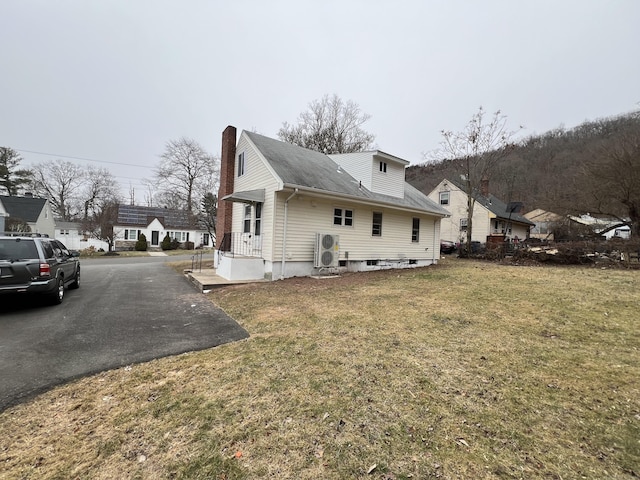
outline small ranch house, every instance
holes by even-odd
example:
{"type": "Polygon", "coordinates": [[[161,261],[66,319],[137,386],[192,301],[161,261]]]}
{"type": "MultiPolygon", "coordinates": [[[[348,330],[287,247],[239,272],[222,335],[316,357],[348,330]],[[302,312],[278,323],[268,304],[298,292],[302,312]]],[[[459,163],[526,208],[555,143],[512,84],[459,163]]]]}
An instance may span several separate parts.
{"type": "Polygon", "coordinates": [[[217,274],[228,279],[272,279],[344,271],[356,271],[435,264],[439,258],[440,224],[442,218],[448,216],[448,211],[405,182],[405,168],[409,162],[378,150],[351,154],[327,155],[246,131],[242,132],[236,144],[236,128],[229,125],[223,134],[221,173],[217,225],[220,240],[216,261],[217,274]]]}
{"type": "Polygon", "coordinates": [[[214,240],[206,230],[199,226],[197,220],[186,211],[156,207],[151,207],[128,205],[119,205],[117,221],[114,225],[115,250],[133,250],[140,235],[144,233],[150,249],[159,249],[164,238],[168,234],[171,239],[176,239],[183,247],[192,242],[195,248],[212,247],[214,240]]]}
{"type": "MultiPolygon", "coordinates": [[[[529,230],[535,224],[522,215],[522,204],[518,202],[505,203],[488,192],[488,182],[483,182],[482,191],[477,193],[472,220],[472,241],[487,242],[490,237],[502,237],[509,240],[524,240],[529,238],[529,230]]],[[[445,179],[429,193],[428,197],[450,212],[451,216],[442,220],[441,233],[443,239],[455,242],[466,242],[467,232],[467,195],[458,183],[445,179]]]]}
{"type": "Polygon", "coordinates": [[[31,195],[23,196],[0,196],[0,222],[2,227],[1,231],[9,230],[14,223],[17,222],[27,225],[32,233],[37,233],[53,237],[55,233],[55,224],[51,207],[48,200],[43,198],[38,198],[31,195]]]}

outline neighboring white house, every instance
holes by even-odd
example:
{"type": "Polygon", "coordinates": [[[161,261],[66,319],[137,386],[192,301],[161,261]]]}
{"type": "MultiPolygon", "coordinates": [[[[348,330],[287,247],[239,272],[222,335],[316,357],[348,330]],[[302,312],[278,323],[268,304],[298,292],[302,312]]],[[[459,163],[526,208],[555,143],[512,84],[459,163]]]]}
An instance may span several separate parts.
{"type": "Polygon", "coordinates": [[[405,181],[405,169],[407,161],[378,150],[353,154],[327,155],[246,131],[242,132],[236,143],[236,128],[229,126],[223,134],[222,156],[217,229],[220,240],[216,263],[217,273],[227,279],[279,279],[327,272],[356,271],[435,264],[439,260],[440,220],[449,213],[405,181]]]}
{"type": "Polygon", "coordinates": [[[195,248],[212,247],[215,240],[207,231],[199,226],[197,220],[183,210],[168,209],[159,207],[149,207],[129,205],[119,205],[117,221],[114,225],[115,250],[133,250],[138,239],[141,234],[145,235],[149,247],[153,249],[158,248],[168,232],[170,239],[175,239],[184,247],[188,242],[193,243],[195,248]]]}
{"type": "Polygon", "coordinates": [[[588,213],[578,216],[570,216],[568,217],[570,221],[589,228],[595,233],[608,240],[613,238],[624,239],[629,239],[631,235],[631,230],[630,226],[618,219],[609,217],[599,216],[593,216],[588,213]]]}
{"type": "Polygon", "coordinates": [[[109,246],[107,242],[93,238],[85,234],[82,229],[82,224],[77,222],[67,222],[60,219],[55,219],[55,239],[61,241],[68,249],[75,250],[83,250],[92,247],[97,250],[108,251],[109,246]]]}
{"type": "Polygon", "coordinates": [[[26,223],[30,228],[32,233],[38,233],[52,237],[55,235],[55,224],[51,208],[48,200],[29,195],[23,196],[0,196],[0,216],[3,221],[3,226],[2,231],[7,230],[11,220],[21,221],[26,223]]]}
{"type": "MultiPolygon", "coordinates": [[[[472,241],[486,243],[490,236],[502,237],[511,241],[518,239],[523,240],[529,237],[529,230],[535,224],[520,214],[523,206],[518,202],[505,203],[488,192],[488,185],[484,184],[485,189],[482,193],[478,192],[475,196],[476,200],[472,220],[472,241]]],[[[466,241],[467,231],[467,195],[458,183],[445,179],[429,193],[428,197],[450,212],[451,216],[442,220],[441,235],[444,240],[462,243],[466,241]]]]}

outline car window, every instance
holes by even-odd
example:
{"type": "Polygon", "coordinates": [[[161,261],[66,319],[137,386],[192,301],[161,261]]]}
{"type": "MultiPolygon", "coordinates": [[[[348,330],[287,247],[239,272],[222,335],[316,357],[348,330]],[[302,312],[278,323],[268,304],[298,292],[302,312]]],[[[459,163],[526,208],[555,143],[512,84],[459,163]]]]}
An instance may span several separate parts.
{"type": "Polygon", "coordinates": [[[70,255],[69,251],[67,249],[61,242],[57,241],[55,241],[55,246],[56,244],[64,256],[69,257],[70,255]]]}
{"type": "Polygon", "coordinates": [[[50,243],[48,242],[42,242],[42,246],[44,250],[45,256],[47,258],[53,258],[54,256],[54,251],[50,243]]]}
{"type": "Polygon", "coordinates": [[[57,257],[61,257],[62,255],[62,251],[60,247],[57,243],[58,242],[51,242],[51,247],[53,248],[54,254],[57,257]]]}
{"type": "Polygon", "coordinates": [[[34,259],[39,258],[38,252],[34,242],[30,240],[18,239],[0,239],[0,260],[11,260],[34,259]]]}

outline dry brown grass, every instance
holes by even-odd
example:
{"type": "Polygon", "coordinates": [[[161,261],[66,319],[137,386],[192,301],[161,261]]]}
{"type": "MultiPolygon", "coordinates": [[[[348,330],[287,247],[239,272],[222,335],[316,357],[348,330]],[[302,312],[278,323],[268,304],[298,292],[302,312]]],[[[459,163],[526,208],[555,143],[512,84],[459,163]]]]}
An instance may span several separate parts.
{"type": "Polygon", "coordinates": [[[247,341],[103,373],[68,384],[0,414],[0,478],[182,478],[223,479],[246,478],[374,478],[378,479],[427,478],[634,478],[640,475],[640,385],[638,309],[640,302],[640,272],[588,268],[520,267],[449,259],[437,267],[347,275],[331,280],[297,279],[217,290],[209,296],[252,333],[247,341]]]}

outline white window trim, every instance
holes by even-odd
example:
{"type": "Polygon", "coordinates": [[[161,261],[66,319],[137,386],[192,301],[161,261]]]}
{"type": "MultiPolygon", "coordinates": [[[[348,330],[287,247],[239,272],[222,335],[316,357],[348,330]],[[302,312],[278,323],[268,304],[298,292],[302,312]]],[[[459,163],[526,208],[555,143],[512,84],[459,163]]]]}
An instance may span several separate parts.
{"type": "Polygon", "coordinates": [[[245,152],[240,152],[237,157],[237,166],[238,170],[237,173],[237,177],[240,177],[244,175],[246,170],[246,159],[245,152]]]}
{"type": "Polygon", "coordinates": [[[340,227],[353,228],[354,226],[355,211],[351,208],[346,208],[338,206],[334,206],[333,210],[332,221],[332,225],[335,227],[340,227]],[[340,221],[339,225],[334,222],[337,217],[335,213],[336,209],[341,211],[340,221]],[[350,217],[351,225],[346,225],[346,219],[350,217]],[[351,212],[351,216],[347,218],[346,211],[351,212]]]}

